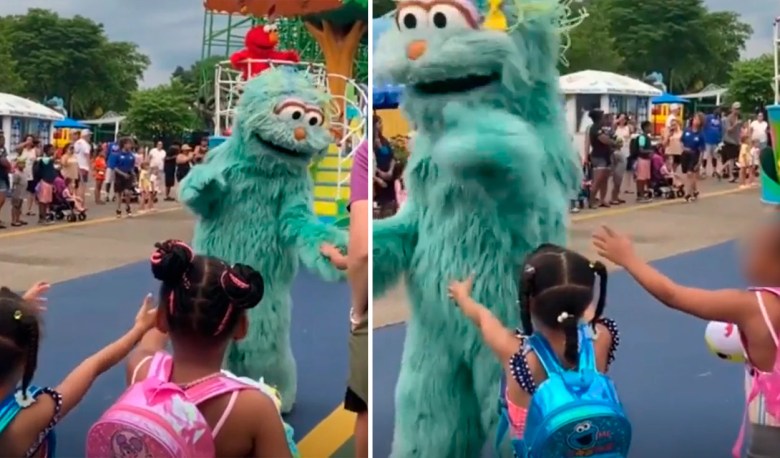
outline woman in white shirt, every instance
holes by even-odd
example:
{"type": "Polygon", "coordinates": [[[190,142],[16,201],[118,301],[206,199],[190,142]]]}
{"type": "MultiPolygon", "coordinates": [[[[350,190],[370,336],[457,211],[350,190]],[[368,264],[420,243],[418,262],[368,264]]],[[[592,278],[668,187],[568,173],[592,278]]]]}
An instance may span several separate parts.
{"type": "Polygon", "coordinates": [[[765,120],[763,111],[757,114],[757,118],[750,123],[750,130],[751,140],[758,143],[761,150],[767,146],[768,140],[768,125],[765,120]]]}
{"type": "Polygon", "coordinates": [[[613,182],[610,205],[618,205],[626,202],[620,198],[620,194],[626,174],[629,154],[631,136],[632,134],[626,113],[620,113],[616,119],[614,129],[614,134],[618,141],[619,147],[614,153],[613,178],[613,182]]]}

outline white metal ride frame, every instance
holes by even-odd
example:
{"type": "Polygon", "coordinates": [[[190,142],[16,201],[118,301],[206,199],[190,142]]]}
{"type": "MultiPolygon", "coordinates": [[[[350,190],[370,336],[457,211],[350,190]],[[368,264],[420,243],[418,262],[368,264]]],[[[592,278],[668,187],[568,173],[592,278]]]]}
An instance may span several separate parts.
{"type": "MultiPolygon", "coordinates": [[[[315,83],[323,87],[330,92],[328,85],[329,78],[339,78],[345,81],[345,94],[331,94],[333,99],[332,103],[330,124],[334,131],[341,132],[342,138],[333,140],[339,150],[337,196],[341,196],[340,189],[349,184],[349,174],[343,174],[347,161],[351,159],[353,150],[367,133],[368,101],[366,91],[356,82],[341,75],[328,74],[323,64],[315,63],[293,63],[285,61],[267,60],[246,60],[250,75],[252,64],[274,67],[290,67],[308,72],[313,76],[315,83]],[[346,114],[349,107],[354,108],[359,117],[358,122],[348,120],[346,114]]],[[[228,60],[216,65],[214,123],[216,136],[223,136],[233,124],[235,110],[245,82],[242,72],[234,69],[228,60]]]]}
{"type": "Polygon", "coordinates": [[[780,16],[774,20],[774,41],[773,45],[774,51],[774,79],[773,83],[775,95],[774,104],[780,104],[780,16]]]}

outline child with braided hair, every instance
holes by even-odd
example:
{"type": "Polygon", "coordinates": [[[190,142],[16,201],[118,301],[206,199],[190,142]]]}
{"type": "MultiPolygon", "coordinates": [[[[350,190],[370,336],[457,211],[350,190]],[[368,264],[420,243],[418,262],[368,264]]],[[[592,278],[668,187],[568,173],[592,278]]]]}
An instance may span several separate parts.
{"type": "Polygon", "coordinates": [[[524,438],[527,419],[535,392],[550,376],[547,371],[551,365],[543,362],[534,340],[542,340],[563,371],[577,371],[581,362],[581,353],[586,350],[586,341],[590,341],[595,355],[595,369],[602,374],[606,372],[614,358],[619,339],[615,322],[602,316],[606,301],[607,271],[601,262],[591,262],[579,253],[551,244],[544,244],[528,255],[521,274],[519,303],[522,327],[514,332],[506,329],[490,310],[471,298],[473,276],[464,281],[453,281],[449,286],[449,294],[466,317],[478,327],[486,343],[501,362],[507,383],[502,385],[500,396],[506,411],[509,428],[514,438],[524,438]],[[593,305],[596,276],[599,280],[599,297],[594,310],[593,305]]]}
{"type": "Polygon", "coordinates": [[[238,264],[230,266],[215,257],[195,255],[191,248],[181,241],[169,240],[158,244],[150,259],[153,276],[161,281],[159,311],[155,328],[146,334],[128,359],[126,377],[129,388],[122,397],[93,427],[88,438],[88,457],[127,456],[122,454],[130,450],[132,456],[194,456],[289,457],[295,454],[294,443],[290,444],[279,411],[279,403],[260,383],[238,378],[221,370],[228,344],[246,336],[249,323],[245,311],[256,306],[263,298],[264,282],[261,274],[249,266],[238,264]],[[140,410],[151,415],[149,424],[161,419],[163,423],[175,424],[183,417],[200,423],[200,430],[192,429],[192,424],[179,424],[178,435],[173,440],[184,444],[181,449],[154,449],[152,445],[170,443],[156,433],[154,428],[132,427],[122,423],[122,414],[140,410]],[[166,391],[153,401],[144,394],[162,390],[166,391]],[[161,416],[154,405],[168,405],[161,416]],[[194,412],[183,412],[182,407],[187,403],[194,412]],[[172,354],[164,352],[170,338],[172,354]],[[170,400],[180,393],[181,401],[170,400]],[[201,443],[201,437],[205,437],[208,444],[201,443]],[[137,404],[125,409],[129,402],[137,404]],[[116,437],[125,437],[117,443],[116,437]]]}
{"type": "Polygon", "coordinates": [[[53,429],[83,398],[95,380],[102,374],[123,360],[141,338],[156,323],[156,313],[149,299],[144,301],[132,327],[125,335],[83,361],[55,388],[38,387],[31,384],[36,370],[41,330],[40,315],[45,310],[43,294],[50,288],[47,283],[37,283],[22,297],[7,288],[0,288],[0,455],[19,457],[54,457],[55,435],[53,429]]]}

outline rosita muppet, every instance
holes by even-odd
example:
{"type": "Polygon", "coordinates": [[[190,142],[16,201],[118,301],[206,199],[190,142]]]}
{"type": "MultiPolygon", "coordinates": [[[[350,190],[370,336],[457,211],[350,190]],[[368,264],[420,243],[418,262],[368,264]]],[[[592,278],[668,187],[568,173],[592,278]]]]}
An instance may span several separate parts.
{"type": "Polygon", "coordinates": [[[231,63],[234,68],[241,71],[245,81],[268,69],[272,65],[267,61],[278,61],[299,62],[300,58],[297,52],[293,50],[275,50],[279,40],[277,29],[277,25],[273,23],[266,23],[268,24],[259,25],[250,29],[245,37],[245,48],[233,53],[230,58],[231,63]]]}

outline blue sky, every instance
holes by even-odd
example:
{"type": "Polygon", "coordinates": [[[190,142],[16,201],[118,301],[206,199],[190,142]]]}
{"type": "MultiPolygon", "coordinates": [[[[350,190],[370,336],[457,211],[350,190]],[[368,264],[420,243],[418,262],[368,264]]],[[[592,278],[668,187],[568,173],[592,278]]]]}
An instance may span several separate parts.
{"type": "MultiPolygon", "coordinates": [[[[201,0],[34,0],[14,1],[0,1],[0,15],[24,13],[28,7],[36,7],[52,9],[65,16],[81,14],[104,24],[110,39],[136,42],[142,51],[152,59],[152,65],[145,75],[143,86],[152,86],[166,81],[177,65],[187,66],[200,57],[203,34],[203,9],[201,0]]],[[[767,11],[768,0],[704,0],[712,10],[732,9],[741,13],[745,21],[751,24],[756,31],[746,49],[746,56],[754,56],[771,51],[772,29],[772,19],[775,14],[780,14],[780,7],[775,11],[767,11]]]]}

